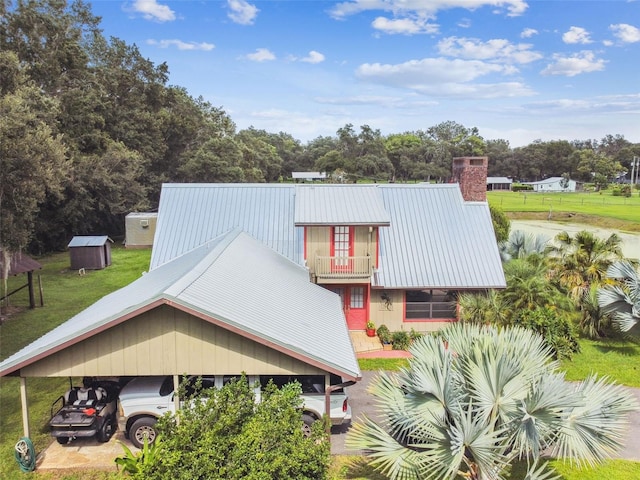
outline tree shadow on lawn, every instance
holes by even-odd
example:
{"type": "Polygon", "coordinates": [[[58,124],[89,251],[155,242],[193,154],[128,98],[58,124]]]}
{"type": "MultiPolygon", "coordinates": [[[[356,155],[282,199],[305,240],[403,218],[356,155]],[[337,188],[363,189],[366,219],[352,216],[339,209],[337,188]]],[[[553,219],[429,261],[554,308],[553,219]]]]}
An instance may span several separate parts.
{"type": "Polygon", "coordinates": [[[632,337],[628,337],[626,338],[608,338],[593,341],[593,347],[600,352],[604,354],[611,352],[623,356],[640,356],[640,339],[632,337]]]}

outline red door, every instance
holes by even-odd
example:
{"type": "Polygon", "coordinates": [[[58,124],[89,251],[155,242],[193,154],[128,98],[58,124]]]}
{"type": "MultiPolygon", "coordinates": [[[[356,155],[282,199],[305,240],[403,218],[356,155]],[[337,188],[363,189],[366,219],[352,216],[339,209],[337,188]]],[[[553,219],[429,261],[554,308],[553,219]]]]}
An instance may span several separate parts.
{"type": "Polygon", "coordinates": [[[341,296],[342,300],[345,316],[349,330],[365,330],[368,317],[368,290],[367,286],[344,286],[330,289],[341,296]]]}

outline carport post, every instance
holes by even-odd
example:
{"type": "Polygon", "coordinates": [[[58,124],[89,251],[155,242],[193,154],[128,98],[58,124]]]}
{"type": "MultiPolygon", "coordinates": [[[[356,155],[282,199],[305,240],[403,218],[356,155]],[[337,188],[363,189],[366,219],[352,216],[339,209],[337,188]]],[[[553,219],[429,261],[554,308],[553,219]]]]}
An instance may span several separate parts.
{"type": "MultiPolygon", "coordinates": [[[[177,414],[179,407],[180,403],[179,394],[178,396],[179,382],[179,376],[177,375],[173,375],[174,393],[174,398],[173,398],[175,410],[176,414],[177,414]]],[[[179,424],[180,415],[175,415],[176,423],[179,424]]]]}
{"type": "Polygon", "coordinates": [[[27,402],[26,377],[20,377],[20,385],[21,405],[22,409],[23,429],[25,437],[30,437],[30,433],[27,402]]]}
{"type": "Polygon", "coordinates": [[[325,372],[325,413],[329,419],[327,428],[329,435],[331,428],[331,416],[330,418],[331,410],[331,398],[330,398],[332,390],[330,388],[330,374],[325,372]]]}

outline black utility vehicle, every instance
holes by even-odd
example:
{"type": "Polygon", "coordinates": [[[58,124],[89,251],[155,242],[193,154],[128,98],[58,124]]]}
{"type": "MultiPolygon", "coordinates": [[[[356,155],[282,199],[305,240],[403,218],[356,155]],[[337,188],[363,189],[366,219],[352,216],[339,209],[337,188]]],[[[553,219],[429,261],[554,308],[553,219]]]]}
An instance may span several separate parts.
{"type": "Polygon", "coordinates": [[[90,377],[84,377],[82,387],[72,387],[52,404],[50,426],[52,436],[61,444],[66,444],[75,438],[95,436],[99,442],[107,442],[117,429],[117,401],[120,388],[119,381],[101,380],[90,377]]]}

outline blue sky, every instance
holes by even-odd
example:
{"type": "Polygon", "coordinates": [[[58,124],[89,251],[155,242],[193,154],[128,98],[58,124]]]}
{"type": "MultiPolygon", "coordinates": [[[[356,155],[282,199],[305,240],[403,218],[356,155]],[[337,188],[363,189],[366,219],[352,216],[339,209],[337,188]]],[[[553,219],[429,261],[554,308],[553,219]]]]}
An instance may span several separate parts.
{"type": "Polygon", "coordinates": [[[101,16],[103,33],[137,45],[143,55],[155,63],[168,62],[171,84],[185,87],[189,93],[224,109],[240,129],[252,126],[272,132],[284,131],[305,142],[321,135],[335,135],[337,129],[350,122],[357,128],[366,124],[386,134],[425,129],[448,119],[478,129],[485,139],[507,139],[513,148],[538,140],[601,138],[608,134],[621,134],[634,143],[640,141],[640,1],[408,0],[355,0],[339,2],[307,0],[272,1],[222,0],[194,1],[132,0],[104,0],[91,2],[94,14],[101,16]]]}

